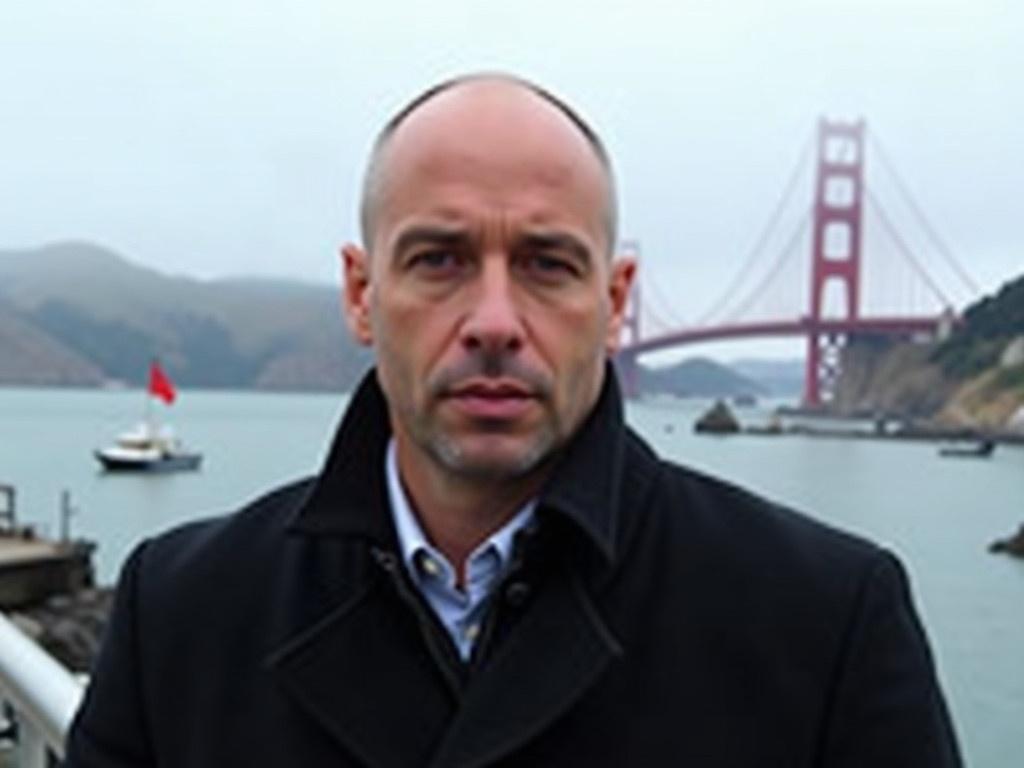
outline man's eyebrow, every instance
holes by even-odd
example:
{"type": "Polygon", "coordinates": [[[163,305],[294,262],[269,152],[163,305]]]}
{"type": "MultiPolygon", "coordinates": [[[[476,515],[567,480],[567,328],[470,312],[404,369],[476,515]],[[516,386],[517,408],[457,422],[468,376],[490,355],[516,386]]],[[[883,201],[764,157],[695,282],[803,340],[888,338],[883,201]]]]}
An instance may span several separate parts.
{"type": "Polygon", "coordinates": [[[561,250],[570,252],[573,256],[582,266],[587,267],[591,266],[592,257],[590,249],[578,238],[571,234],[562,232],[527,232],[519,239],[521,246],[546,250],[561,250]]]}
{"type": "Polygon", "coordinates": [[[404,230],[395,241],[394,254],[402,254],[409,248],[414,245],[426,243],[450,247],[463,246],[470,236],[462,228],[454,228],[431,225],[417,225],[404,230]]]}

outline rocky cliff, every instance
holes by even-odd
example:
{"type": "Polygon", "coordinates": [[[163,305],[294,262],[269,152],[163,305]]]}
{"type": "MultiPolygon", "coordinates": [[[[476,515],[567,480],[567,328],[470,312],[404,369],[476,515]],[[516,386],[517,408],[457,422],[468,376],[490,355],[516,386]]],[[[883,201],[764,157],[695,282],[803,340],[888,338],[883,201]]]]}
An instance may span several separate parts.
{"type": "Polygon", "coordinates": [[[844,413],[885,412],[932,420],[947,426],[1024,430],[1024,280],[1023,276],[1006,284],[996,295],[982,299],[965,311],[962,321],[947,339],[940,342],[897,342],[876,337],[862,336],[851,339],[842,355],[842,375],[838,386],[835,409],[844,413]]]}

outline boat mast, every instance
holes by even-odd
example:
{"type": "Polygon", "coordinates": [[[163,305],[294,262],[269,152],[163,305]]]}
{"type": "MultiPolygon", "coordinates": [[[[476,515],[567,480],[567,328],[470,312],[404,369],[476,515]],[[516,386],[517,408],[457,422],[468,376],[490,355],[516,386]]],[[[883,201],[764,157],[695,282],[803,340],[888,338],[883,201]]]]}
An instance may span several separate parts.
{"type": "Polygon", "coordinates": [[[152,407],[152,403],[153,397],[147,385],[145,393],[144,421],[147,439],[153,439],[157,433],[153,422],[152,407]]]}

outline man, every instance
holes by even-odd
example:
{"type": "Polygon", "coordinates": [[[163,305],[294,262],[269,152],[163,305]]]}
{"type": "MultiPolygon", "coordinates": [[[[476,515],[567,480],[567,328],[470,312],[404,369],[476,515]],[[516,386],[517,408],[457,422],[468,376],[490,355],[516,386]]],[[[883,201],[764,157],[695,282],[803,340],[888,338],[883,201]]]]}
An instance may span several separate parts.
{"type": "Polygon", "coordinates": [[[902,569],[890,554],[720,482],[663,462],[623,422],[620,394],[610,367],[635,266],[612,258],[617,211],[610,163],[599,139],[571,109],[534,85],[506,77],[481,75],[445,83],[417,99],[383,130],[370,161],[363,201],[363,245],[343,248],[346,318],[355,337],[376,349],[377,366],[355,393],[320,476],[273,492],[233,517],[192,525],[142,544],[126,563],[108,636],[68,742],[70,766],[656,766],[959,766],[956,743],[902,569]]]}

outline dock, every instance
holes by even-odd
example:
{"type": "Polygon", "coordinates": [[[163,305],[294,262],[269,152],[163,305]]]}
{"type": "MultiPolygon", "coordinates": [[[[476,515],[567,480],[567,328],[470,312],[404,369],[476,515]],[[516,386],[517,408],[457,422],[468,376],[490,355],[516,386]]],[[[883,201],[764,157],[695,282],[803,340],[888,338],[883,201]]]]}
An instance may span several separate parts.
{"type": "Polygon", "coordinates": [[[67,518],[70,514],[70,506],[66,496],[63,505],[63,536],[57,540],[41,537],[32,526],[20,524],[17,519],[15,489],[11,485],[0,484],[0,610],[9,610],[42,603],[54,595],[73,593],[92,587],[94,583],[92,556],[95,547],[94,543],[67,538],[67,518]]]}

